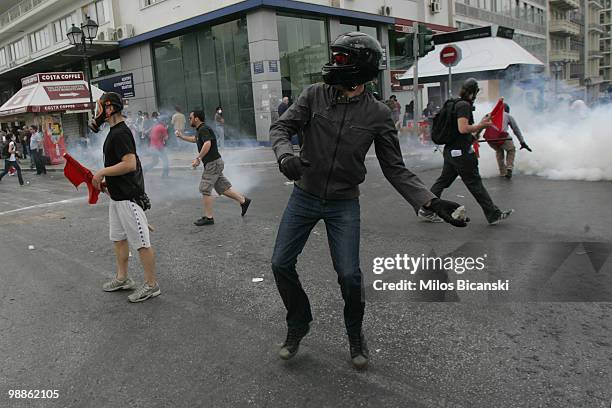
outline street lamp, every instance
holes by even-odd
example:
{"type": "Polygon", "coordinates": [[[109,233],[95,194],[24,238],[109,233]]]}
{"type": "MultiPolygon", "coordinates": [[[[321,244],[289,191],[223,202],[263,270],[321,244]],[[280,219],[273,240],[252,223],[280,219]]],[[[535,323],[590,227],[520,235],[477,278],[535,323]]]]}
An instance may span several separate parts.
{"type": "Polygon", "coordinates": [[[94,39],[96,38],[99,25],[88,16],[85,16],[85,24],[80,23],[80,28],[72,24],[72,27],[66,32],[66,36],[68,39],[70,44],[76,46],[77,48],[82,47],[83,59],[87,69],[87,78],[89,90],[89,94],[92,117],[95,116],[92,91],[91,88],[91,69],[88,56],[87,55],[87,40],[89,40],[89,44],[92,45],[94,39]]]}

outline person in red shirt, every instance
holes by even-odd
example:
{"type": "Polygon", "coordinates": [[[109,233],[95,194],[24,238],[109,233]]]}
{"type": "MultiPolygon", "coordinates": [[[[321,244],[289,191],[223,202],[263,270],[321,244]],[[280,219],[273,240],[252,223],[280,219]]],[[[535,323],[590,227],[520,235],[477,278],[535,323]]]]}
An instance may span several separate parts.
{"type": "Polygon", "coordinates": [[[154,123],[150,132],[150,146],[149,153],[152,157],[152,161],[150,163],[143,167],[143,171],[147,172],[153,168],[158,164],[160,159],[161,159],[163,167],[162,177],[168,177],[169,173],[169,168],[168,157],[166,151],[166,144],[168,137],[167,127],[161,119],[158,112],[153,112],[152,117],[154,123]]]}

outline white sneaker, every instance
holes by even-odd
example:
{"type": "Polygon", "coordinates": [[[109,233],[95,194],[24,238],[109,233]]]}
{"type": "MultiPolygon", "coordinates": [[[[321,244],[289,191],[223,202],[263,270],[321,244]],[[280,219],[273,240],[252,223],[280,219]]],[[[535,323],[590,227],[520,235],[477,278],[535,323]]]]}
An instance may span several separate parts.
{"type": "Polygon", "coordinates": [[[424,221],[435,223],[439,223],[444,222],[435,212],[421,208],[420,208],[418,212],[418,217],[422,219],[424,221]]]}
{"type": "Polygon", "coordinates": [[[114,278],[110,281],[103,284],[103,291],[110,292],[118,290],[128,290],[133,289],[136,285],[132,279],[128,277],[123,281],[121,281],[116,278],[114,278]]]}

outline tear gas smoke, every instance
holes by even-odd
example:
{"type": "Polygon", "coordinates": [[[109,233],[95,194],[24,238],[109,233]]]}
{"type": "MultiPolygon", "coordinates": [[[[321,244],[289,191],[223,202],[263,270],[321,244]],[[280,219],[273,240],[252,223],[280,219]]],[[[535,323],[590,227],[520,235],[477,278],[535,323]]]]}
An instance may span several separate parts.
{"type": "MultiPolygon", "coordinates": [[[[516,146],[515,173],[539,176],[554,180],[582,180],[589,181],[612,180],[612,152],[607,148],[612,140],[612,128],[609,124],[612,113],[612,105],[606,105],[580,112],[571,110],[567,102],[560,103],[552,110],[536,112],[525,103],[510,101],[511,113],[516,120],[528,145],[533,149],[532,153],[520,149],[519,143],[510,129],[509,132],[516,146]]],[[[494,150],[483,143],[480,150],[480,172],[483,177],[493,177],[499,175],[494,150]]],[[[486,113],[491,112],[492,104],[480,104],[476,101],[477,110],[474,115],[477,122],[486,113]]]]}

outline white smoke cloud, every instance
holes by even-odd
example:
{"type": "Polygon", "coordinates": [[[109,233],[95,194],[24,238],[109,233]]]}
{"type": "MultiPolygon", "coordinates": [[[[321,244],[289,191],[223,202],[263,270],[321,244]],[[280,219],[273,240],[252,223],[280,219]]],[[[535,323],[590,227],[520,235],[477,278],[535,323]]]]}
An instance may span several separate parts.
{"type": "MultiPolygon", "coordinates": [[[[608,105],[580,112],[570,109],[567,103],[562,103],[550,111],[536,112],[519,103],[510,103],[511,111],[519,126],[528,145],[533,149],[532,153],[525,150],[521,150],[517,139],[513,138],[517,149],[514,173],[539,176],[554,180],[580,180],[591,181],[612,180],[612,151],[609,147],[612,140],[612,128],[609,124],[612,118],[612,106],[608,105]]],[[[498,173],[494,150],[485,144],[481,144],[480,172],[483,177],[496,177],[498,173]]],[[[481,105],[477,105],[476,120],[493,108],[489,105],[481,105]]]]}

